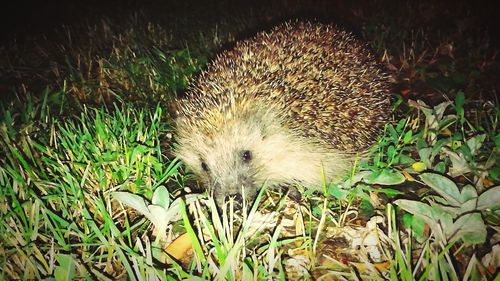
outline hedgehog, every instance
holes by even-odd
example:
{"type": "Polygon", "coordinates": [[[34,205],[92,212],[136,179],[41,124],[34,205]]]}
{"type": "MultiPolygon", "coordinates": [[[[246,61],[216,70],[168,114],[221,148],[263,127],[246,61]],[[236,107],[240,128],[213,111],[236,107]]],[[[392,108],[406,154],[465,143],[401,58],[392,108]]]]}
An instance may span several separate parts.
{"type": "Polygon", "coordinates": [[[306,189],[321,190],[325,183],[339,181],[351,168],[356,158],[366,153],[388,121],[391,110],[389,77],[370,51],[367,45],[348,32],[335,25],[296,21],[283,23],[266,32],[260,32],[252,38],[237,42],[233,48],[222,52],[196,77],[191,81],[183,97],[176,101],[176,121],[177,143],[175,153],[195,175],[202,186],[207,187],[219,205],[232,196],[241,203],[242,199],[252,201],[262,186],[302,186],[306,189]]]}

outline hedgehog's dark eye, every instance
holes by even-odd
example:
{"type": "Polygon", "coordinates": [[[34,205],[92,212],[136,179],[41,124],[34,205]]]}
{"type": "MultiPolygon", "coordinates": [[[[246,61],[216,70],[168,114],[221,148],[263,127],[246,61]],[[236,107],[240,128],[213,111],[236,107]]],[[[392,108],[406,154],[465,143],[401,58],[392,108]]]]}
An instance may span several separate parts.
{"type": "Polygon", "coordinates": [[[204,162],[202,162],[201,165],[202,169],[207,172],[209,171],[209,169],[208,165],[204,162]]]}
{"type": "Polygon", "coordinates": [[[252,159],[252,155],[251,151],[247,150],[245,150],[244,152],[243,150],[241,157],[242,155],[242,159],[244,162],[248,162],[252,159]]]}

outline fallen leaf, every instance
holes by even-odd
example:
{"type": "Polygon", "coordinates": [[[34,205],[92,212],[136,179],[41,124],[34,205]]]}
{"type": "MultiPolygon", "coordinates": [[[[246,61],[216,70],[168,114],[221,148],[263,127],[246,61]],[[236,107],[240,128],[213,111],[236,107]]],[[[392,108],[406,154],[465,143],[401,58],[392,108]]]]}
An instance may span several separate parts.
{"type": "Polygon", "coordinates": [[[440,134],[443,136],[451,136],[452,134],[451,130],[447,129],[449,128],[444,128],[444,129],[440,131],[440,134]]]}
{"type": "Polygon", "coordinates": [[[410,181],[414,182],[415,180],[415,179],[412,175],[405,171],[402,171],[402,173],[407,180],[410,181]]]}
{"type": "Polygon", "coordinates": [[[178,237],[171,243],[165,248],[165,252],[174,258],[178,260],[181,260],[192,247],[192,242],[188,234],[184,233],[178,237]]]}

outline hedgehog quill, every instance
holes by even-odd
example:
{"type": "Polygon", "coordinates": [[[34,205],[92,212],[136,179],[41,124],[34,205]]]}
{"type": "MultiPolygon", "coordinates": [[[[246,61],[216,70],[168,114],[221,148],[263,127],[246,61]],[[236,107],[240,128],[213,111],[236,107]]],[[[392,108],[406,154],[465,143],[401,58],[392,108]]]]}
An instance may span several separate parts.
{"type": "Polygon", "coordinates": [[[203,185],[209,189],[220,205],[230,196],[241,199],[243,189],[245,200],[253,200],[262,185],[278,186],[300,184],[307,188],[320,190],[325,182],[339,180],[349,171],[357,154],[362,153],[373,143],[389,119],[390,111],[390,80],[366,45],[347,32],[335,26],[305,22],[289,22],[278,26],[268,32],[260,32],[253,38],[236,43],[234,48],[221,53],[208,66],[189,86],[185,97],[177,101],[177,143],[176,154],[194,173],[203,185]]]}

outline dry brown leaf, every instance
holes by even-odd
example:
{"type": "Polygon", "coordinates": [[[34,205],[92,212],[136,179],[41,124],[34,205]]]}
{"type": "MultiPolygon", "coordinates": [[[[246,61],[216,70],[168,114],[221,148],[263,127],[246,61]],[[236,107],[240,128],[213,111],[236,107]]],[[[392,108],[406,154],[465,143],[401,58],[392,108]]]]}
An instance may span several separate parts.
{"type": "Polygon", "coordinates": [[[165,252],[174,258],[178,260],[180,260],[185,256],[188,251],[192,249],[192,242],[188,234],[184,233],[178,237],[171,243],[165,248],[165,252]]]}
{"type": "MultiPolygon", "coordinates": [[[[389,269],[390,269],[391,263],[390,261],[384,261],[386,262],[374,263],[369,264],[378,270],[379,272],[384,272],[389,269]]],[[[350,264],[354,265],[360,272],[370,272],[371,267],[364,263],[351,262],[350,264]]]]}
{"type": "Polygon", "coordinates": [[[406,180],[414,182],[415,180],[415,179],[412,175],[405,171],[401,171],[404,176],[406,179],[406,180]]]}

